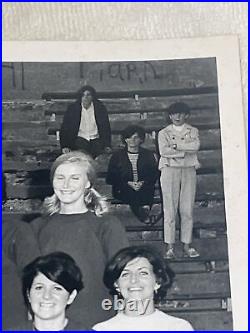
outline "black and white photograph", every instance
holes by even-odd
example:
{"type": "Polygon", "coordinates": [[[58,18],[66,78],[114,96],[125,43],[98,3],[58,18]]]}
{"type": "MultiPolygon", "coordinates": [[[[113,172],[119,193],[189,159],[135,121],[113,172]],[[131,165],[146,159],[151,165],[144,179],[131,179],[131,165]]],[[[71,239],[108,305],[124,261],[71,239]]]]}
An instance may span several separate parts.
{"type": "Polygon", "coordinates": [[[4,8],[2,76],[2,331],[9,331],[230,331],[247,329],[247,164],[246,141],[246,71],[244,35],[244,5],[218,4],[212,8],[207,2],[202,9],[198,3],[131,4],[89,3],[6,4],[4,8]],[[219,18],[219,13],[224,14],[224,23],[219,18]],[[226,26],[231,18],[231,30],[226,26]],[[168,33],[158,33],[169,27],[168,33]],[[82,13],[85,20],[78,23],[82,13]],[[203,29],[198,23],[203,19],[203,29]]]}
{"type": "Polygon", "coordinates": [[[233,330],[233,325],[229,251],[228,221],[225,204],[225,183],[221,122],[218,59],[214,56],[159,60],[107,61],[36,62],[24,61],[3,62],[3,111],[2,115],[3,175],[3,328],[7,330],[111,330],[233,330]]]}

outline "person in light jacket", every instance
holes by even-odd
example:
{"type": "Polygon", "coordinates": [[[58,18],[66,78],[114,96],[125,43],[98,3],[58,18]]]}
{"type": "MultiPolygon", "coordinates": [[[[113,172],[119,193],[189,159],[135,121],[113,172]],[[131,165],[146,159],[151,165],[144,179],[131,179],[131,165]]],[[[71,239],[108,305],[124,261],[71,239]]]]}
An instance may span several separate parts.
{"type": "Polygon", "coordinates": [[[188,105],[181,102],[173,103],[169,108],[169,117],[172,123],[160,131],[158,135],[158,143],[160,155],[159,168],[161,172],[160,180],[163,200],[164,222],[164,240],[167,244],[166,257],[170,259],[175,258],[174,248],[175,238],[175,233],[176,215],[179,207],[181,222],[181,241],[183,244],[183,250],[184,256],[193,258],[199,256],[198,250],[190,246],[192,241],[193,219],[193,210],[195,198],[196,186],[196,170],[199,166],[197,155],[200,145],[199,134],[198,129],[186,123],[190,113],[190,109],[188,105]]]}

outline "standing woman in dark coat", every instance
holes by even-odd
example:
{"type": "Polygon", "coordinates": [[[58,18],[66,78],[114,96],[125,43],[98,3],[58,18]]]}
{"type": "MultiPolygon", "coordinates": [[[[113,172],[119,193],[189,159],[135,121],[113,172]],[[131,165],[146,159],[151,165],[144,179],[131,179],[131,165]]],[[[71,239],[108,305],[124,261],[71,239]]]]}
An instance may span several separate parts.
{"type": "Polygon", "coordinates": [[[148,215],[153,203],[154,195],[154,188],[158,173],[157,161],[153,153],[149,150],[141,147],[141,145],[144,141],[145,137],[145,130],[141,127],[132,125],[125,128],[122,135],[122,138],[125,144],[125,148],[113,154],[110,160],[107,173],[106,182],[111,185],[113,190],[113,196],[117,199],[125,203],[129,204],[131,209],[141,222],[147,223],[151,222],[148,215]]]}
{"type": "Polygon", "coordinates": [[[108,153],[111,152],[111,130],[107,111],[103,103],[98,100],[97,98],[95,89],[91,86],[85,85],[78,92],[78,96],[77,101],[69,106],[64,116],[64,117],[60,132],[60,143],[63,153],[66,153],[72,150],[80,150],[92,155],[94,158],[104,152],[108,153]]]}

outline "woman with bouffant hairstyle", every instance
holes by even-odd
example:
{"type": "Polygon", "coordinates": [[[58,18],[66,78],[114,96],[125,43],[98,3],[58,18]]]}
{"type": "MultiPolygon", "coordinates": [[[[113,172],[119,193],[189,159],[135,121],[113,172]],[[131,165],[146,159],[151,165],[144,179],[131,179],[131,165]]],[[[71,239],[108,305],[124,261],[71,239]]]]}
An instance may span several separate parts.
{"type": "Polygon", "coordinates": [[[132,246],[120,250],[109,262],[106,267],[104,275],[104,281],[112,294],[116,294],[123,302],[116,316],[108,320],[95,325],[93,329],[97,331],[193,331],[192,326],[185,320],[171,316],[155,308],[155,303],[163,298],[166,294],[167,289],[171,286],[174,275],[173,271],[166,265],[161,255],[152,248],[147,246],[132,246]]]}
{"type": "Polygon", "coordinates": [[[73,330],[85,330],[84,326],[66,317],[66,310],[74,301],[79,291],[83,288],[82,275],[80,270],[71,256],[62,252],[55,252],[44,256],[40,256],[24,267],[22,275],[22,285],[24,300],[31,319],[26,321],[23,325],[21,323],[15,330],[21,331],[26,330],[52,331],[73,330]]]}

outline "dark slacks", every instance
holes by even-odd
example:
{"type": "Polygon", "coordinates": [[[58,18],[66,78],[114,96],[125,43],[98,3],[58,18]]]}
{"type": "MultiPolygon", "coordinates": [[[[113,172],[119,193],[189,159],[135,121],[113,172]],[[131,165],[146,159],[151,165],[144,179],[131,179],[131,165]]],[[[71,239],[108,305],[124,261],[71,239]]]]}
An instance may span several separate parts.
{"type": "Polygon", "coordinates": [[[103,145],[100,139],[98,137],[97,139],[89,140],[89,141],[81,137],[77,137],[75,144],[75,149],[78,150],[83,151],[89,154],[94,158],[103,153],[103,145]]]}

